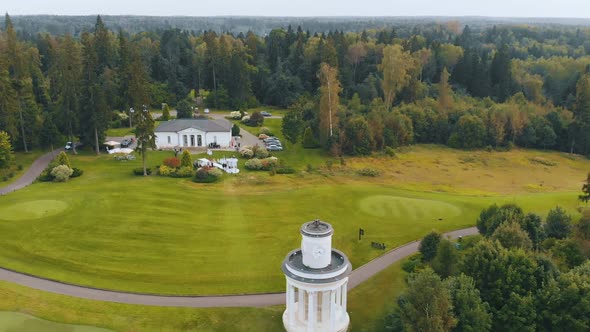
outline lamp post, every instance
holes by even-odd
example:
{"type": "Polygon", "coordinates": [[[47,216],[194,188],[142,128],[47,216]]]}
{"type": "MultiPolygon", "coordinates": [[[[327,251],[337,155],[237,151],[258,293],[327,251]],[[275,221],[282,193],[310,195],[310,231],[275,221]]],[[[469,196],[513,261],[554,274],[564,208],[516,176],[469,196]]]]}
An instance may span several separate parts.
{"type": "Polygon", "coordinates": [[[129,113],[129,125],[131,129],[133,127],[132,124],[133,113],[136,111],[132,108],[130,108],[129,111],[130,115],[129,113]]]}

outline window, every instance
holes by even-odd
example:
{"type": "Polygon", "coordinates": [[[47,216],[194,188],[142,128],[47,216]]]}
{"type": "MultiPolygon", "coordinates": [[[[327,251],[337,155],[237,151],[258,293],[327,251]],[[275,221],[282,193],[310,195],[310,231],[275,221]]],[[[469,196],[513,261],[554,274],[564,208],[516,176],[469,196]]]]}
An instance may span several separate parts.
{"type": "Polygon", "coordinates": [[[167,141],[169,145],[171,142],[171,136],[167,136],[167,141]]]}
{"type": "Polygon", "coordinates": [[[183,135],[183,146],[187,146],[188,144],[188,140],[187,135],[183,135]]]}

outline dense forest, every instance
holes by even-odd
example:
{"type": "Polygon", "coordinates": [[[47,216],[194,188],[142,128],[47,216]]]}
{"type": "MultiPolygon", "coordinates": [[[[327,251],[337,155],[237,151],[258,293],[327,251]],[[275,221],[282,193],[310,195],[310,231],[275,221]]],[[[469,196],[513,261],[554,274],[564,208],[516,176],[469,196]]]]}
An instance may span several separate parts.
{"type": "MultiPolygon", "coordinates": [[[[8,132],[17,150],[23,150],[78,139],[93,147],[104,138],[106,130],[125,121],[126,115],[116,110],[140,109],[145,104],[159,109],[164,102],[181,110],[200,102],[217,109],[241,110],[264,105],[292,108],[283,121],[283,132],[292,143],[301,140],[305,147],[321,147],[335,154],[361,155],[413,143],[438,143],[460,148],[508,149],[515,145],[590,154],[590,29],[582,26],[547,24],[532,25],[508,24],[463,26],[458,21],[397,23],[383,26],[383,21],[376,20],[381,27],[355,31],[363,20],[350,20],[346,32],[337,25],[325,32],[316,20],[313,31],[304,25],[275,28],[262,36],[251,31],[234,33],[173,28],[157,28],[141,31],[127,27],[109,27],[100,17],[94,18],[94,26],[87,30],[44,32],[29,19],[17,30],[7,14],[0,42],[0,129],[8,132]]],[[[71,18],[72,27],[78,18],[71,18]]]]}

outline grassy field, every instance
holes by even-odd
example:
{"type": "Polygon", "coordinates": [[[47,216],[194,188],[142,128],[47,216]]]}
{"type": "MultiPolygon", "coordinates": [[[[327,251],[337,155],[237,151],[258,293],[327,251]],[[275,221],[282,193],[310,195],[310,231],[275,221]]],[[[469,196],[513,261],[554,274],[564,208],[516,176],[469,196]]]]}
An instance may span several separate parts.
{"type": "Polygon", "coordinates": [[[109,330],[89,326],[64,324],[49,321],[41,319],[21,313],[15,312],[0,312],[0,332],[27,332],[31,331],[42,332],[109,332],[109,330]]]}
{"type": "MultiPolygon", "coordinates": [[[[0,332],[7,326],[11,327],[10,332],[60,332],[64,331],[79,332],[103,332],[105,328],[114,331],[170,332],[180,331],[281,331],[283,306],[276,306],[264,308],[219,308],[205,309],[162,307],[120,304],[74,298],[35,290],[0,281],[0,311],[8,310],[12,312],[0,312],[0,332]],[[27,324],[14,327],[5,323],[10,320],[12,325],[23,320],[27,319],[27,324]],[[92,325],[102,327],[96,328],[87,325],[92,325]],[[29,314],[43,319],[33,318],[29,314]],[[64,325],[64,323],[76,325],[64,325]]],[[[405,288],[404,277],[405,273],[401,270],[401,264],[396,263],[348,293],[348,311],[351,317],[351,331],[383,331],[385,317],[390,311],[398,294],[405,288]]]]}
{"type": "Polygon", "coordinates": [[[20,176],[26,172],[33,162],[35,160],[42,155],[50,151],[33,150],[27,153],[23,152],[18,152],[14,154],[14,160],[13,164],[9,169],[5,169],[0,171],[0,187],[3,187],[16,181],[20,176]],[[8,180],[4,181],[4,176],[6,176],[8,180]],[[19,165],[23,168],[19,170],[19,165]],[[12,177],[8,176],[12,173],[12,177]]]}
{"type": "MultiPolygon", "coordinates": [[[[219,184],[196,184],[188,180],[153,176],[146,178],[132,176],[131,169],[140,166],[140,161],[115,161],[109,156],[78,155],[72,157],[73,166],[85,170],[84,175],[67,183],[39,183],[4,197],[0,202],[0,233],[4,235],[0,247],[0,266],[68,282],[104,288],[153,293],[182,294],[211,294],[252,293],[281,291],[285,285],[279,265],[286,253],[299,246],[298,230],[301,223],[318,217],[332,223],[335,227],[334,246],[347,253],[356,268],[383,253],[370,247],[370,241],[382,242],[391,248],[419,238],[433,229],[445,231],[473,225],[480,210],[492,203],[515,202],[527,210],[543,214],[558,204],[576,214],[576,191],[590,165],[587,160],[571,160],[557,153],[541,153],[534,151],[517,151],[506,153],[485,153],[488,160],[469,172],[494,175],[462,178],[460,170],[453,175],[440,169],[441,163],[464,162],[466,152],[428,146],[414,148],[399,154],[397,158],[347,159],[347,165],[287,176],[271,176],[266,172],[246,172],[237,176],[228,176],[219,184]],[[558,163],[548,168],[535,162],[525,167],[531,175],[507,185],[498,183],[500,178],[522,170],[505,168],[516,160],[528,160],[538,155],[558,163]],[[520,183],[535,182],[553,183],[549,192],[530,193],[520,183]],[[370,178],[357,175],[355,169],[368,166],[378,168],[383,176],[370,178]],[[426,187],[433,177],[441,180],[430,192],[417,190],[426,187]],[[366,236],[362,242],[357,241],[358,227],[365,228],[366,236]],[[456,178],[458,185],[451,187],[443,181],[456,178]],[[418,172],[423,172],[426,183],[419,183],[418,172]],[[542,171],[535,173],[533,167],[541,167],[542,171]],[[496,188],[506,190],[501,196],[496,188]],[[562,179],[560,186],[553,178],[562,179]]],[[[154,152],[149,155],[149,165],[158,165],[171,152],[154,152]]],[[[315,162],[320,167],[325,157],[318,156],[315,162]]]]}

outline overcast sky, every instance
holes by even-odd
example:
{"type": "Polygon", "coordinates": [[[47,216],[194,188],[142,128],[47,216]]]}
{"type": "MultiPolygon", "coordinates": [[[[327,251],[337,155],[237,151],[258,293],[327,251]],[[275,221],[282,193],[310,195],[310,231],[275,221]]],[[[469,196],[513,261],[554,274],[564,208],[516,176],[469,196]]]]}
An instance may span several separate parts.
{"type": "Polygon", "coordinates": [[[511,17],[567,17],[590,18],[590,0],[387,0],[279,0],[275,1],[261,0],[194,0],[190,1],[134,0],[77,0],[3,0],[0,9],[12,15],[37,14],[81,15],[105,14],[110,15],[141,15],[164,16],[178,15],[187,16],[218,16],[222,15],[247,16],[488,16],[511,17]]]}

